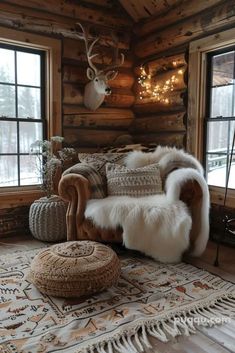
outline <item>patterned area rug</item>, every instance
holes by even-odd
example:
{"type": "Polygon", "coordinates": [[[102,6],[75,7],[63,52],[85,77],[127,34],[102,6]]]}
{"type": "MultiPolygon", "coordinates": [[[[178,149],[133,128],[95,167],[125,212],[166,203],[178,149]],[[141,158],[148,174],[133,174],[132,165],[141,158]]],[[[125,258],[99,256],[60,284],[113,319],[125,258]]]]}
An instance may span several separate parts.
{"type": "Polygon", "coordinates": [[[122,274],[118,285],[102,293],[88,298],[72,299],[53,298],[42,294],[26,279],[31,260],[39,250],[31,250],[17,254],[2,256],[0,262],[0,353],[45,353],[56,352],[77,353],[81,352],[90,353],[96,352],[101,353],[134,353],[141,352],[150,347],[148,337],[151,335],[164,342],[180,334],[188,335],[195,332],[197,325],[212,325],[223,322],[223,319],[235,315],[235,286],[209,273],[183,263],[176,265],[167,265],[158,263],[131,252],[127,252],[120,254],[122,266],[122,274]]]}

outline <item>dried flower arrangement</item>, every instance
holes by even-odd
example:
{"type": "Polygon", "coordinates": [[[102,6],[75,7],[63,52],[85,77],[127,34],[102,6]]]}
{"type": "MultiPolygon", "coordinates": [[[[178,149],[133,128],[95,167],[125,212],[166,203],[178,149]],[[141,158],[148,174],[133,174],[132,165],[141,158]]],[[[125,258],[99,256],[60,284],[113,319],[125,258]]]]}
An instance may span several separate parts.
{"type": "Polygon", "coordinates": [[[61,143],[63,142],[64,138],[60,136],[53,136],[48,140],[38,140],[31,144],[30,149],[30,153],[37,156],[37,168],[39,176],[41,180],[41,187],[46,193],[47,198],[50,198],[52,196],[54,188],[54,179],[58,169],[64,165],[65,161],[72,160],[76,153],[75,149],[71,148],[64,148],[60,149],[61,143]]]}

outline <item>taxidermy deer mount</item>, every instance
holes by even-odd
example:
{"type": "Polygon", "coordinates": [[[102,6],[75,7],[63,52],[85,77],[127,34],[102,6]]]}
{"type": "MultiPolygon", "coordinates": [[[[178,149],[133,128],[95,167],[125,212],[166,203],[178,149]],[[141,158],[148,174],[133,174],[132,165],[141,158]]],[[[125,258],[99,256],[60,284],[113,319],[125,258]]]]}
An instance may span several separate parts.
{"type": "Polygon", "coordinates": [[[87,76],[90,82],[86,84],[85,88],[84,97],[84,105],[89,109],[95,111],[102,103],[106,95],[110,95],[112,91],[109,85],[108,86],[108,81],[113,80],[117,76],[118,72],[116,69],[121,66],[124,62],[124,54],[121,53],[120,61],[118,64],[118,47],[116,42],[114,64],[108,65],[105,69],[99,70],[97,68],[92,61],[93,58],[99,55],[98,53],[91,54],[95,44],[101,39],[98,37],[91,42],[89,38],[89,34],[80,23],[76,23],[81,29],[83,33],[76,33],[78,38],[84,40],[86,53],[87,58],[89,66],[87,69],[87,76]]]}

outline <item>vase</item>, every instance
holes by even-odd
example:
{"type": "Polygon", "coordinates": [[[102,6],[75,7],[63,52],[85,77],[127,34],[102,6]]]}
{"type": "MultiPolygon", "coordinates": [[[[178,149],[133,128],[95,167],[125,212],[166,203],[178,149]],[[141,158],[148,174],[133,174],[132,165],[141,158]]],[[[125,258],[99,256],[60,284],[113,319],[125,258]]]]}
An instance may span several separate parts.
{"type": "Polygon", "coordinates": [[[30,207],[29,216],[29,227],[32,234],[36,239],[44,241],[53,242],[61,241],[66,239],[66,217],[67,203],[63,201],[60,197],[56,195],[52,195],[51,197],[43,197],[39,199],[34,201],[30,207]]]}

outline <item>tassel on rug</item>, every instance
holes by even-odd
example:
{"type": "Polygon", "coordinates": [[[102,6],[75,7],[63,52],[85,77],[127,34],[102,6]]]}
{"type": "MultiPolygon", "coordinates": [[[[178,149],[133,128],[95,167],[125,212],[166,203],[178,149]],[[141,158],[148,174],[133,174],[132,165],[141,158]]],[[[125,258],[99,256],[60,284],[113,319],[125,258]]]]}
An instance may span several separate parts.
{"type": "Polygon", "coordinates": [[[165,318],[143,322],[138,324],[134,329],[132,328],[130,333],[125,331],[121,334],[110,339],[106,342],[100,342],[89,347],[82,351],[82,353],[143,353],[147,349],[152,348],[149,338],[151,336],[163,342],[168,342],[173,338],[180,335],[184,335],[188,336],[197,332],[197,326],[205,326],[210,327],[227,322],[230,318],[235,316],[235,294],[229,293],[205,305],[196,304],[193,308],[190,304],[190,309],[179,312],[172,316],[166,315],[165,318]]]}

